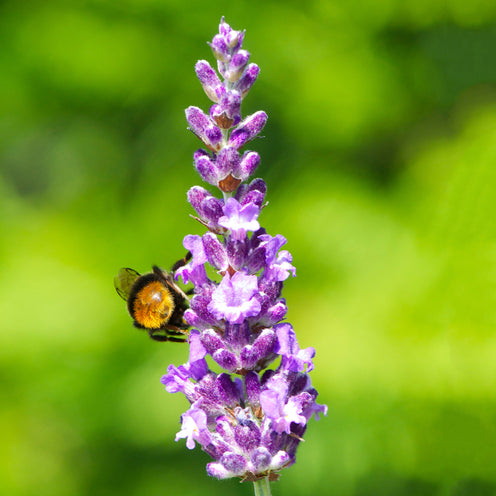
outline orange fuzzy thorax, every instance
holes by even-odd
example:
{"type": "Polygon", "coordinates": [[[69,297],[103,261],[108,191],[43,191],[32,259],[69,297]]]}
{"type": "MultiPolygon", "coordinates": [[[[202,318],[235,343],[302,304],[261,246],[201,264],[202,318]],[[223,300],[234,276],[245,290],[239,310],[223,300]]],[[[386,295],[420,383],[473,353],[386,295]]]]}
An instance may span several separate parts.
{"type": "Polygon", "coordinates": [[[133,317],[137,323],[148,329],[157,329],[168,322],[174,310],[174,300],[170,291],[159,281],[152,281],[141,289],[136,295],[133,304],[133,317]]]}

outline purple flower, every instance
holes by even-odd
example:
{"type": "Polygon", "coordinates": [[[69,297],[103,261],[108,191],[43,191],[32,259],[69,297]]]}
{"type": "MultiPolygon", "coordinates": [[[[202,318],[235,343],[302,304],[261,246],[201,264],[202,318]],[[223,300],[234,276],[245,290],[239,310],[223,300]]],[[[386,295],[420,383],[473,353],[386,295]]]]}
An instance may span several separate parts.
{"type": "Polygon", "coordinates": [[[298,446],[312,417],[327,413],[327,406],[316,403],[317,391],[312,387],[309,373],[313,368],[314,348],[300,349],[295,332],[290,324],[282,321],[287,313],[286,300],[282,297],[283,283],[290,275],[297,275],[290,252],[281,248],[287,243],[283,235],[270,236],[260,225],[258,218],[265,205],[266,183],[258,178],[245,183],[258,167],[261,158],[256,151],[238,152],[244,145],[259,135],[267,120],[267,113],[259,111],[243,119],[241,112],[242,102],[258,77],[260,67],[250,62],[250,54],[242,48],[245,32],[233,30],[222,18],[219,28],[210,45],[217,62],[217,71],[205,60],[199,60],[194,68],[204,91],[213,103],[208,114],[195,106],[185,110],[189,127],[203,142],[206,148],[193,153],[194,166],[203,180],[220,191],[221,197],[197,185],[188,190],[188,200],[199,217],[193,217],[208,230],[202,235],[186,235],[182,244],[191,254],[190,262],[177,270],[174,276],[194,285],[188,308],[183,313],[185,322],[190,326],[188,362],[178,367],[170,364],[161,380],[168,393],[183,393],[191,406],[181,417],[181,426],[175,440],[185,439],[187,448],[192,450],[197,443],[213,459],[207,466],[207,474],[220,479],[235,477],[252,480],[278,478],[278,472],[294,463],[298,446]],[[213,362],[224,371],[217,373],[208,367],[213,362]],[[280,362],[273,371],[267,367],[280,357],[280,362]]]}
{"type": "Polygon", "coordinates": [[[301,350],[298,344],[295,332],[290,324],[285,323],[274,326],[277,334],[278,344],[275,351],[282,356],[284,367],[288,370],[296,372],[303,372],[307,367],[307,373],[314,369],[312,359],[315,355],[315,349],[311,347],[301,350]]]}
{"type": "Polygon", "coordinates": [[[295,278],[296,274],[296,268],[289,262],[292,262],[292,256],[286,249],[278,253],[279,249],[286,243],[286,239],[281,235],[278,234],[274,237],[267,235],[262,235],[258,238],[263,242],[259,245],[265,249],[266,257],[266,277],[278,281],[282,281],[286,280],[290,272],[295,278]]]}
{"type": "Polygon", "coordinates": [[[175,276],[176,280],[181,276],[185,284],[191,281],[197,284],[203,284],[206,280],[206,275],[204,265],[207,261],[207,257],[203,246],[202,237],[195,235],[187,235],[183,241],[183,245],[192,255],[192,259],[188,264],[181,267],[176,271],[175,276]]]}
{"type": "Polygon", "coordinates": [[[195,441],[202,442],[208,441],[210,436],[207,427],[207,417],[203,410],[197,409],[191,409],[182,415],[181,420],[181,430],[176,435],[175,442],[182,438],[187,438],[186,445],[189,450],[194,449],[195,445],[195,441]]]}
{"type": "Polygon", "coordinates": [[[303,408],[303,399],[299,397],[290,398],[286,403],[286,390],[275,389],[267,389],[260,394],[260,400],[261,406],[266,416],[272,420],[272,428],[279,434],[285,432],[291,434],[291,423],[305,425],[307,420],[302,414],[303,408]]]}
{"type": "MultiPolygon", "coordinates": [[[[190,331],[189,338],[190,349],[189,358],[189,364],[199,364],[201,360],[201,366],[206,366],[206,362],[203,360],[207,353],[207,351],[201,342],[200,336],[200,332],[194,329],[190,331]]],[[[207,371],[206,369],[203,373],[198,374],[197,369],[193,370],[200,378],[204,376],[207,371]]]]}
{"type": "Polygon", "coordinates": [[[231,236],[233,240],[242,241],[244,240],[247,231],[254,231],[258,230],[260,226],[257,220],[260,210],[253,202],[242,206],[233,198],[229,198],[224,207],[224,215],[219,220],[219,225],[227,229],[231,229],[231,236]]]}
{"type": "Polygon", "coordinates": [[[257,315],[260,311],[260,304],[255,295],[257,291],[257,277],[253,275],[247,275],[241,272],[236,272],[232,277],[228,274],[226,274],[217,288],[213,293],[211,302],[208,306],[208,310],[219,320],[224,319],[233,324],[240,324],[247,318],[257,315]]]}
{"type": "Polygon", "coordinates": [[[196,389],[192,380],[197,381],[201,380],[209,371],[206,361],[202,359],[197,361],[188,363],[177,368],[170,364],[167,370],[167,374],[162,377],[161,381],[165,386],[166,391],[171,393],[182,392],[192,404],[198,398],[196,389]]]}

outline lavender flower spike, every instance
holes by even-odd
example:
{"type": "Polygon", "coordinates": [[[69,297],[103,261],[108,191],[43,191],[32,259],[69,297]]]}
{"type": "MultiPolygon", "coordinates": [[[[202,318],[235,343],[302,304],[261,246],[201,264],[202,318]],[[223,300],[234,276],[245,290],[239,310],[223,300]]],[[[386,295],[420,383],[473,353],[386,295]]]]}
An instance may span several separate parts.
{"type": "Polygon", "coordinates": [[[201,149],[194,152],[194,164],[201,178],[221,191],[219,197],[200,186],[193,186],[188,193],[188,199],[208,232],[184,237],[184,246],[191,254],[191,261],[176,271],[175,276],[193,284],[193,295],[183,317],[192,328],[189,335],[190,354],[188,362],[178,367],[170,364],[162,380],[167,392],[184,394],[191,407],[181,415],[181,426],[175,441],[185,439],[187,449],[193,449],[197,444],[214,459],[207,466],[208,475],[221,479],[236,477],[254,482],[257,494],[270,495],[269,481],[277,480],[281,470],[295,463],[297,448],[305,433],[309,419],[327,413],[327,406],[316,403],[317,391],[312,387],[309,374],[313,369],[314,347],[300,348],[293,327],[284,320],[287,310],[286,300],[282,296],[283,283],[291,276],[297,276],[290,252],[281,248],[287,243],[281,234],[270,235],[260,226],[259,217],[265,201],[266,185],[262,178],[248,181],[260,162],[258,152],[240,149],[259,134],[267,120],[267,114],[261,110],[243,119],[240,106],[259,75],[258,65],[249,62],[250,54],[242,48],[245,32],[233,30],[222,17],[218,32],[210,43],[220,76],[206,60],[199,60],[195,67],[197,76],[206,94],[214,104],[207,113],[193,105],[185,111],[189,127],[203,142],[208,151],[201,149]],[[206,359],[208,354],[224,371],[219,374],[211,370],[206,359]],[[276,367],[268,368],[277,359],[276,367]]]}

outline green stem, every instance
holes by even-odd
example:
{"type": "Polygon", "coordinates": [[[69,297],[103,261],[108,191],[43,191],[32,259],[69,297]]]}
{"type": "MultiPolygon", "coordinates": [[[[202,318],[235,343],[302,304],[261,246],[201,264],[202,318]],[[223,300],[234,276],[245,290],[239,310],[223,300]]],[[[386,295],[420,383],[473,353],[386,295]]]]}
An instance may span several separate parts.
{"type": "Polygon", "coordinates": [[[231,193],[227,193],[222,191],[224,200],[225,203],[229,197],[230,199],[233,195],[232,194],[232,191],[231,193]]]}
{"type": "Polygon", "coordinates": [[[265,478],[254,481],[254,486],[255,496],[271,496],[270,486],[269,484],[269,480],[266,476],[265,478]]]}

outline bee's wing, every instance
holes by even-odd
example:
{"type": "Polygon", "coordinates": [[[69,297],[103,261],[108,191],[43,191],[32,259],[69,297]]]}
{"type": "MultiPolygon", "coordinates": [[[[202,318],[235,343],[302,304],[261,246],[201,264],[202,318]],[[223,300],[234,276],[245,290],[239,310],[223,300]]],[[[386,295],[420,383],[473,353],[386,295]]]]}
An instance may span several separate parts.
{"type": "Polygon", "coordinates": [[[121,268],[118,273],[114,278],[114,285],[117,292],[123,299],[127,301],[132,287],[137,278],[141,275],[133,269],[129,268],[121,268]]]}

